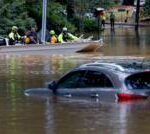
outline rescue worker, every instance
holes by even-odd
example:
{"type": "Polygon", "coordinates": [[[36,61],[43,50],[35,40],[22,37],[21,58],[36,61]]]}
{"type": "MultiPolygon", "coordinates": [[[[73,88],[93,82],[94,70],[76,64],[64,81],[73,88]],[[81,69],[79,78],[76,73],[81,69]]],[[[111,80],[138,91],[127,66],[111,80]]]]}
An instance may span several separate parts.
{"type": "Polygon", "coordinates": [[[13,26],[11,31],[8,36],[9,40],[9,45],[16,45],[14,44],[18,43],[19,40],[21,40],[21,37],[18,33],[18,27],[17,26],[13,26]]]}
{"type": "Polygon", "coordinates": [[[101,22],[102,20],[101,24],[102,22],[102,28],[105,28],[105,25],[106,17],[104,13],[101,17],[101,22]]]}
{"type": "Polygon", "coordinates": [[[37,36],[36,29],[37,28],[33,27],[29,30],[31,31],[27,31],[25,39],[25,44],[37,44],[38,42],[38,37],[37,36]]]}
{"type": "Polygon", "coordinates": [[[67,28],[65,26],[62,30],[62,33],[58,36],[58,40],[60,43],[64,43],[70,41],[75,41],[79,40],[79,38],[68,32],[67,28]]]}
{"type": "Polygon", "coordinates": [[[24,37],[24,43],[26,44],[30,44],[31,40],[29,36],[28,37],[30,30],[29,30],[27,31],[26,32],[26,33],[24,37]]]}
{"type": "Polygon", "coordinates": [[[50,37],[51,35],[50,39],[50,43],[54,44],[59,42],[58,41],[58,40],[54,30],[51,30],[50,33],[50,37]]]}

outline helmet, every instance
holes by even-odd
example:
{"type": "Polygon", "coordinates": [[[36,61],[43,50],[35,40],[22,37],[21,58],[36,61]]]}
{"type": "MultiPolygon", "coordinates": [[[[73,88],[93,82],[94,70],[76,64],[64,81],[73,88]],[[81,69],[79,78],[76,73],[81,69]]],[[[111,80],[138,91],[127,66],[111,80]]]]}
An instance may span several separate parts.
{"type": "Polygon", "coordinates": [[[55,33],[54,29],[53,31],[52,29],[50,32],[50,35],[54,35],[55,33]]]}
{"type": "Polygon", "coordinates": [[[67,29],[66,27],[63,27],[63,30],[64,32],[68,30],[67,29]]]}
{"type": "Polygon", "coordinates": [[[14,26],[13,25],[12,30],[17,30],[19,28],[16,26],[14,26]]]}

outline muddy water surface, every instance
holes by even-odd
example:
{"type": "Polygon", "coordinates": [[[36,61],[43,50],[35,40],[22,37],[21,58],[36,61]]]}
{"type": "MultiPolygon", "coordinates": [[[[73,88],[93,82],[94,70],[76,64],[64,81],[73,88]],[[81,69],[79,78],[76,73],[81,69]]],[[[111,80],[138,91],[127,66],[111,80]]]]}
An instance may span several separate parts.
{"type": "Polygon", "coordinates": [[[116,59],[142,59],[144,58],[149,59],[150,53],[150,29],[140,29],[138,34],[133,32],[133,29],[123,29],[121,28],[111,32],[107,31],[103,36],[105,45],[101,52],[86,54],[76,54],[68,55],[58,54],[54,55],[48,54],[37,55],[19,54],[0,54],[0,125],[0,133],[5,134],[101,134],[148,134],[150,131],[149,123],[150,117],[150,100],[131,102],[126,102],[122,103],[116,102],[109,102],[93,100],[79,100],[48,97],[26,97],[23,93],[25,89],[44,87],[45,83],[53,79],[57,79],[71,69],[83,63],[85,63],[99,59],[107,59],[111,60],[116,59]]]}

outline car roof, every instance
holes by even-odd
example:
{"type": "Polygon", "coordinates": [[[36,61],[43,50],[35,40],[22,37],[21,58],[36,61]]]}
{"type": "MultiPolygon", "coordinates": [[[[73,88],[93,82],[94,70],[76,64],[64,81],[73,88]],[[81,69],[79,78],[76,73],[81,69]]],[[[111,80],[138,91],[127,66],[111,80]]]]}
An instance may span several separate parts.
{"type": "Polygon", "coordinates": [[[146,70],[150,70],[150,63],[142,64],[144,63],[138,62],[131,62],[133,63],[121,62],[116,63],[114,62],[106,62],[96,61],[96,62],[84,64],[79,67],[80,68],[92,68],[92,67],[94,68],[106,70],[108,70],[118,73],[116,72],[121,73],[131,74],[133,73],[142,72],[146,70]]]}
{"type": "Polygon", "coordinates": [[[124,71],[124,68],[121,66],[114,63],[103,63],[96,62],[92,63],[88,63],[80,66],[81,67],[93,67],[104,68],[107,69],[105,68],[110,69],[121,71],[124,71]]]}

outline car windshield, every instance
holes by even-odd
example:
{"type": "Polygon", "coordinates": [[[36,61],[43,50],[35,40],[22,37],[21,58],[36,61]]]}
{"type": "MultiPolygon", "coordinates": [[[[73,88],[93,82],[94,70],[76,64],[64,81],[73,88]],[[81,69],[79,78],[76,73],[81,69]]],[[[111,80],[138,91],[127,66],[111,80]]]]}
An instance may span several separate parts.
{"type": "Polygon", "coordinates": [[[130,76],[126,78],[125,83],[128,89],[134,90],[135,89],[140,89],[138,90],[145,89],[150,89],[150,72],[140,72],[142,73],[138,73],[131,75],[130,76]]]}

